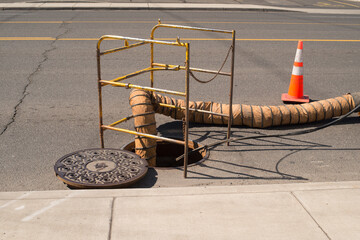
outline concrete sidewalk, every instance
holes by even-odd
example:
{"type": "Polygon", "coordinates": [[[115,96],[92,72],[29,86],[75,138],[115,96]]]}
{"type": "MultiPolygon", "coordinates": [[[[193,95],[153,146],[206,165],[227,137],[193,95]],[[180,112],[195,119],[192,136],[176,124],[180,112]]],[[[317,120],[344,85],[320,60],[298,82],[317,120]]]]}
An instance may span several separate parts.
{"type": "Polygon", "coordinates": [[[173,188],[135,189],[58,191],[38,192],[0,192],[0,239],[100,239],[239,239],[360,239],[360,182],[337,182],[335,183],[311,183],[267,185],[173,188]]]}
{"type": "Polygon", "coordinates": [[[299,12],[317,14],[360,14],[360,9],[336,9],[314,8],[284,7],[263,5],[245,4],[234,4],[226,3],[222,4],[212,3],[173,3],[175,2],[165,3],[137,2],[136,3],[128,2],[119,3],[119,2],[76,2],[53,2],[22,2],[0,3],[0,10],[216,10],[220,11],[224,10],[239,11],[270,11],[274,12],[278,11],[293,12],[299,12]]]}

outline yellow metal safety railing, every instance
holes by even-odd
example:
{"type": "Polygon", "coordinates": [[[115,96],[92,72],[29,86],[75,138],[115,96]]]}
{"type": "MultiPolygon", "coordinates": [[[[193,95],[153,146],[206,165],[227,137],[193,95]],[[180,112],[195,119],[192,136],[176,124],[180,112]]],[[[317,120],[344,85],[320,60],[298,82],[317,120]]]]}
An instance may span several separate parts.
{"type": "MultiPolygon", "coordinates": [[[[229,104],[232,105],[234,70],[235,40],[235,31],[213,29],[174,25],[164,24],[159,23],[152,28],[150,39],[144,39],[110,35],[102,36],[97,43],[97,63],[98,85],[99,117],[100,140],[102,149],[104,146],[104,131],[107,129],[144,137],[171,142],[177,144],[184,145],[184,177],[187,177],[188,154],[189,134],[189,111],[194,111],[210,113],[216,115],[228,116],[227,115],[210,112],[202,110],[189,108],[189,84],[191,71],[228,76],[230,77],[230,99],[229,104]],[[102,88],[108,85],[119,87],[138,89],[174,95],[185,97],[186,107],[181,109],[185,110],[185,126],[184,141],[148,134],[117,127],[116,126],[132,118],[132,116],[128,116],[110,124],[103,124],[103,117],[102,88]],[[231,73],[190,67],[190,44],[181,42],[179,38],[174,42],[154,40],[154,33],[157,28],[169,28],[190,30],[214,32],[219,33],[232,34],[231,57],[231,73]],[[151,53],[150,67],[122,76],[109,80],[102,79],[101,74],[101,56],[149,44],[151,53]],[[185,92],[180,92],[157,88],[154,88],[154,71],[179,71],[185,70],[185,92]],[[162,63],[154,63],[154,45],[165,45],[185,48],[185,66],[175,65],[170,65],[162,63]],[[137,85],[130,83],[123,83],[122,81],[139,75],[150,71],[150,78],[151,82],[150,87],[137,85]],[[106,40],[116,40],[123,41],[124,45],[120,47],[101,51],[101,43],[106,40]],[[131,44],[128,42],[136,42],[131,44]]],[[[227,137],[229,140],[231,133],[231,123],[232,109],[230,107],[227,137]]],[[[178,106],[170,105],[163,106],[173,108],[179,108],[178,106]]]]}

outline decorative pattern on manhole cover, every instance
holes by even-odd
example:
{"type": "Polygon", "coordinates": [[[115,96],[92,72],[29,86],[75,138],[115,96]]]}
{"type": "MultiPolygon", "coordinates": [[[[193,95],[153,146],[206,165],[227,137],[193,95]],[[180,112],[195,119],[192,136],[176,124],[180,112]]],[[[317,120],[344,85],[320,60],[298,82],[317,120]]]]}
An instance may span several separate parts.
{"type": "Polygon", "coordinates": [[[147,161],[142,159],[137,155],[126,150],[110,149],[89,149],[77,151],[67,155],[59,159],[54,166],[55,172],[59,179],[72,187],[81,188],[98,188],[125,187],[130,185],[141,179],[147,173],[148,167],[147,161]]]}

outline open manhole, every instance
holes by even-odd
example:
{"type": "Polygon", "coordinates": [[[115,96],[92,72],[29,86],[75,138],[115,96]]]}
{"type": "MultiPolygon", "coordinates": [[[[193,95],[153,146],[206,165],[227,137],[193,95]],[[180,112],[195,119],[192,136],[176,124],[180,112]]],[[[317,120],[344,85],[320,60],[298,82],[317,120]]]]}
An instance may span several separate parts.
{"type": "MultiPolygon", "coordinates": [[[[157,153],[156,162],[156,167],[165,168],[179,167],[184,165],[184,159],[177,161],[175,159],[184,153],[184,146],[182,145],[172,143],[160,140],[158,140],[157,143],[156,155],[157,153]]],[[[189,154],[188,165],[189,166],[195,165],[200,163],[204,161],[209,157],[209,153],[206,149],[202,149],[202,150],[189,154]]],[[[122,147],[122,149],[132,152],[135,152],[135,141],[129,143],[122,147]]],[[[189,141],[189,151],[201,147],[201,145],[193,141],[189,141]]]]}

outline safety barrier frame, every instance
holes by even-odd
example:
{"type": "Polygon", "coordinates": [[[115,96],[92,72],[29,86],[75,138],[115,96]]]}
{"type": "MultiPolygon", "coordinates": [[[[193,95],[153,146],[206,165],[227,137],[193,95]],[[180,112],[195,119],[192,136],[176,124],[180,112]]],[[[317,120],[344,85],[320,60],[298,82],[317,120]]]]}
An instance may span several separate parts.
{"type": "Polygon", "coordinates": [[[228,121],[227,140],[231,135],[232,111],[233,88],[234,74],[235,40],[235,31],[193,27],[177,25],[163,24],[159,20],[158,24],[154,26],[151,32],[150,39],[133,38],[129,37],[110,35],[105,35],[99,38],[96,49],[97,63],[98,92],[99,112],[99,120],[100,140],[101,148],[104,148],[104,130],[112,130],[149,138],[166,141],[178,144],[184,145],[184,178],[187,177],[189,132],[189,111],[200,112],[228,117],[228,121]],[[166,104],[160,104],[161,106],[166,107],[181,109],[185,110],[184,133],[184,141],[139,132],[114,126],[133,118],[133,115],[128,116],[110,124],[106,125],[103,122],[102,86],[103,87],[108,85],[119,87],[131,88],[163,93],[185,97],[185,108],[166,104]],[[219,33],[232,34],[231,57],[231,73],[204,69],[190,67],[190,43],[181,42],[179,38],[174,42],[159,40],[154,39],[155,30],[159,28],[167,28],[214,32],[219,33]],[[190,71],[228,76],[230,77],[229,110],[229,115],[221,114],[203,110],[189,108],[189,91],[190,71]],[[103,80],[101,77],[101,56],[109,54],[144,45],[150,44],[150,67],[110,80],[103,80]],[[157,88],[154,88],[154,71],[168,71],[166,70],[174,71],[185,70],[185,92],[181,92],[157,88]],[[154,45],[162,45],[185,47],[185,66],[175,65],[170,65],[162,63],[154,63],[154,45]],[[147,72],[150,72],[151,87],[137,85],[129,83],[122,83],[121,81],[134,77],[147,72]],[[103,51],[100,50],[101,44],[105,40],[120,40],[124,41],[124,46],[103,51]],[[129,44],[129,41],[137,43],[129,44]]]}

